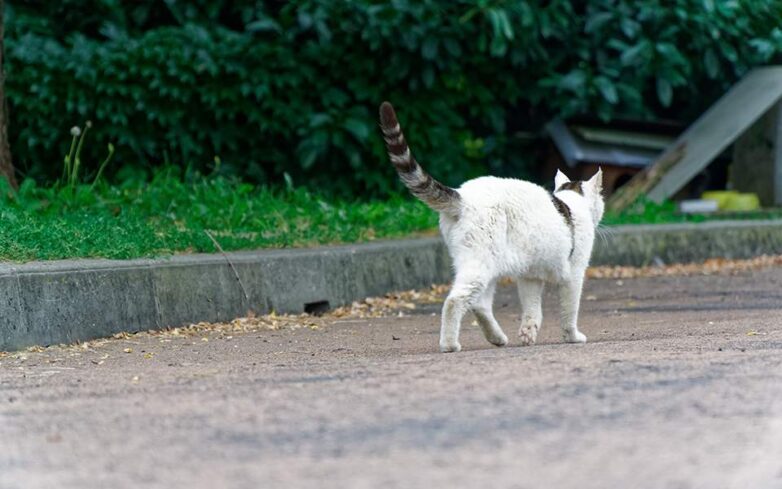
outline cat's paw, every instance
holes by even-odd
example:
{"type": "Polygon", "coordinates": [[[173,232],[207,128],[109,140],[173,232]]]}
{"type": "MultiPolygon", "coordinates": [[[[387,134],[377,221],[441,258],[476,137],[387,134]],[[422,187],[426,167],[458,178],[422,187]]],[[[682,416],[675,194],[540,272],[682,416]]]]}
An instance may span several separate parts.
{"type": "Polygon", "coordinates": [[[522,346],[530,346],[535,344],[539,328],[537,324],[531,323],[526,323],[521,326],[518,333],[522,346]]]}
{"type": "Polygon", "coordinates": [[[565,342],[572,343],[587,343],[587,337],[581,332],[577,330],[573,332],[568,331],[563,333],[563,338],[565,342]]]}
{"type": "Polygon", "coordinates": [[[441,341],[440,344],[440,351],[444,353],[448,353],[457,352],[461,351],[461,345],[456,341],[451,342],[441,341]]]}
{"type": "Polygon", "coordinates": [[[493,335],[487,339],[490,343],[494,345],[499,347],[507,345],[508,339],[506,335],[502,332],[498,332],[498,334],[493,335]]]}

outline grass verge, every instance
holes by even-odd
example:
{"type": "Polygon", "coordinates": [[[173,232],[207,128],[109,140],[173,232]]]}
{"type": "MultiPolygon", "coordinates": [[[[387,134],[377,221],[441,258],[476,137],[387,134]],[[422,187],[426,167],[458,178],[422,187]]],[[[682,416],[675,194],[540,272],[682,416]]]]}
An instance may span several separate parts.
{"type": "Polygon", "coordinates": [[[225,251],[258,248],[299,247],[330,243],[362,242],[378,238],[400,237],[434,229],[438,217],[422,203],[401,197],[385,201],[353,202],[324,198],[306,190],[289,188],[280,190],[256,187],[220,177],[198,177],[185,181],[171,172],[160,172],[149,183],[127,183],[119,186],[97,185],[79,185],[69,188],[42,188],[27,179],[16,194],[0,187],[0,260],[13,261],[49,260],[67,258],[100,257],[121,259],[187,253],[217,251],[211,235],[225,251]]]}
{"type": "MultiPolygon", "coordinates": [[[[264,248],[301,247],[339,243],[365,242],[375,239],[409,236],[421,233],[434,234],[438,216],[421,203],[406,196],[383,201],[353,202],[324,197],[301,188],[272,189],[254,186],[221,177],[194,177],[183,180],[175,170],[157,172],[150,182],[130,181],[119,186],[75,184],[44,188],[27,179],[16,194],[0,184],[0,260],[17,262],[71,258],[101,257],[120,259],[169,255],[177,253],[216,252],[218,248],[212,237],[224,251],[264,248]]],[[[672,202],[657,204],[642,200],[621,215],[605,215],[604,225],[665,223],[727,218],[781,218],[782,210],[761,211],[741,214],[681,215],[672,202]]]]}
{"type": "Polygon", "coordinates": [[[642,198],[623,212],[618,214],[608,213],[604,216],[602,224],[606,226],[636,224],[660,224],[690,222],[702,222],[711,220],[758,219],[777,219],[782,218],[782,209],[762,209],[754,211],[738,212],[719,212],[711,214],[685,214],[678,212],[676,204],[670,201],[658,203],[642,198]]]}

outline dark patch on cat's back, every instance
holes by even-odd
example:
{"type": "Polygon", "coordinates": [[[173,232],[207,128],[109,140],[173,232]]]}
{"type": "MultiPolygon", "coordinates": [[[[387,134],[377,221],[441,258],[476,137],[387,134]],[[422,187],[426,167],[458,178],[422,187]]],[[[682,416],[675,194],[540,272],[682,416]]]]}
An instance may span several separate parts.
{"type": "Polygon", "coordinates": [[[582,188],[583,181],[569,181],[571,182],[566,182],[561,185],[556,191],[571,190],[583,196],[583,186],[582,188]]]}
{"type": "Polygon", "coordinates": [[[573,229],[573,222],[572,215],[570,209],[564,202],[554,195],[551,195],[552,202],[559,213],[564,217],[565,221],[569,228],[573,229]]]}
{"type": "Polygon", "coordinates": [[[572,257],[574,251],[575,245],[575,232],[573,218],[571,211],[567,204],[557,197],[556,195],[552,194],[551,197],[552,202],[559,214],[563,216],[564,220],[570,231],[571,237],[571,245],[570,256],[572,257]]]}

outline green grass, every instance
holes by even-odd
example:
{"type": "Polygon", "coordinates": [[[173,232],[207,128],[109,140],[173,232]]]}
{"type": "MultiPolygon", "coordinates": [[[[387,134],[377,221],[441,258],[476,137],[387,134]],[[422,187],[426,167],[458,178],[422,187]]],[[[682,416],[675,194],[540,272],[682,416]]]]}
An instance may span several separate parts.
{"type": "MultiPolygon", "coordinates": [[[[151,182],[129,182],[118,186],[69,184],[46,188],[38,187],[28,178],[16,194],[0,184],[0,260],[13,261],[49,260],[67,258],[102,257],[119,259],[219,251],[212,238],[225,250],[314,246],[323,244],[363,242],[375,239],[401,237],[419,233],[433,234],[438,215],[410,196],[396,197],[386,201],[353,202],[324,197],[304,189],[256,187],[226,178],[201,176],[182,179],[175,170],[159,171],[151,182]]],[[[729,218],[781,218],[782,210],[773,210],[739,214],[685,215],[677,213],[674,203],[657,204],[644,200],[620,215],[606,215],[603,223],[607,225],[663,223],[729,218]]]]}
{"type": "Polygon", "coordinates": [[[712,214],[683,214],[678,212],[675,202],[666,201],[659,204],[643,198],[620,214],[607,213],[602,220],[602,225],[649,224],[657,224],[687,222],[701,222],[709,220],[754,219],[774,219],[782,218],[782,209],[766,209],[744,212],[719,212],[712,214]]]}
{"type": "Polygon", "coordinates": [[[358,203],[324,198],[306,190],[289,188],[276,190],[256,187],[220,177],[198,177],[184,181],[171,171],[158,173],[150,183],[128,183],[120,186],[96,185],[77,185],[73,188],[40,188],[27,179],[16,194],[0,187],[0,260],[22,261],[85,257],[130,258],[217,251],[209,233],[224,250],[310,246],[329,243],[363,242],[374,239],[399,237],[433,229],[437,224],[437,215],[422,204],[407,197],[358,203]]]}

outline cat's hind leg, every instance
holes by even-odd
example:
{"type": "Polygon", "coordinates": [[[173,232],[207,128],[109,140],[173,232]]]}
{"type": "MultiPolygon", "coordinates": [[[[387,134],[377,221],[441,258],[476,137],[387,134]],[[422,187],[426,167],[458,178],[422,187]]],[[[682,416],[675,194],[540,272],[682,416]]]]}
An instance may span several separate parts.
{"type": "Polygon", "coordinates": [[[583,274],[576,274],[572,279],[562,282],[559,286],[560,305],[561,309],[560,316],[561,325],[563,336],[563,340],[570,343],[586,343],[587,337],[578,330],[577,323],[578,316],[583,283],[583,274]]]}
{"type": "Polygon", "coordinates": [[[476,304],[488,286],[490,281],[480,276],[472,275],[461,275],[457,273],[453,286],[443,305],[440,338],[440,348],[442,352],[457,352],[461,350],[461,346],[459,342],[459,332],[464,314],[476,304]]]}
{"type": "Polygon", "coordinates": [[[507,344],[508,340],[507,336],[505,335],[493,314],[493,302],[496,286],[496,282],[492,282],[486,288],[472,309],[478,323],[487,341],[496,346],[503,346],[507,344]]]}
{"type": "Polygon", "coordinates": [[[519,277],[517,283],[518,293],[522,308],[522,316],[521,325],[518,332],[522,345],[527,346],[535,344],[539,330],[542,324],[542,296],[544,288],[544,282],[533,279],[526,279],[519,277]]]}

